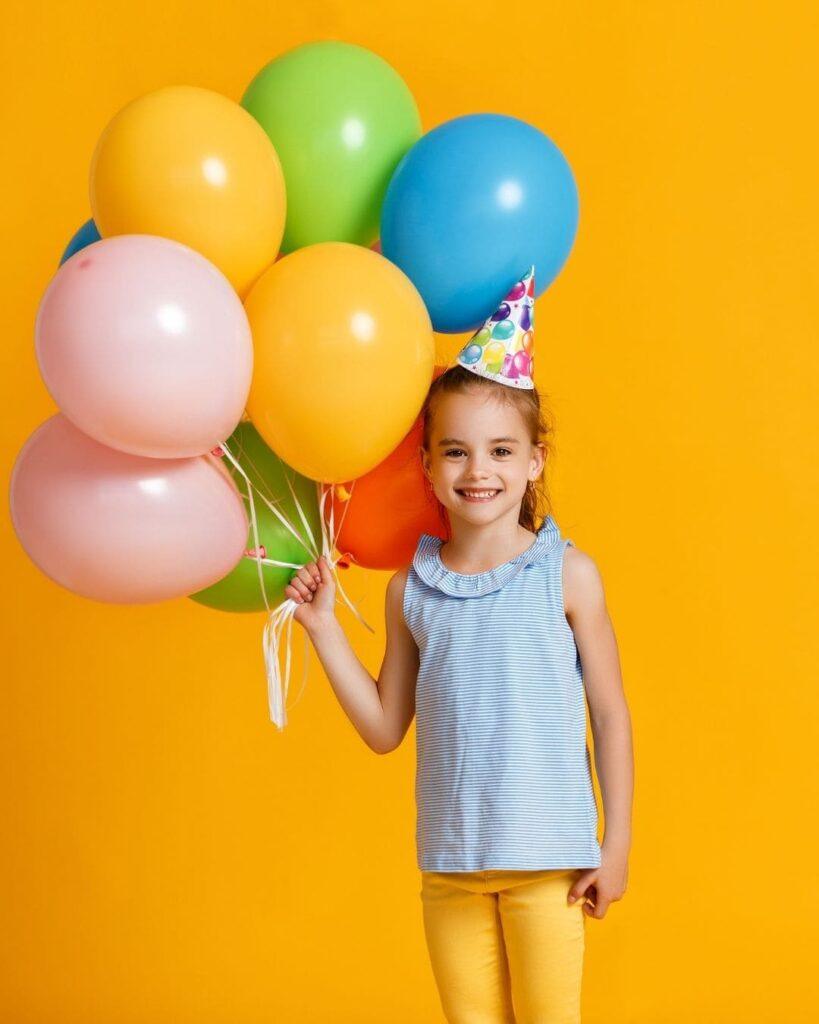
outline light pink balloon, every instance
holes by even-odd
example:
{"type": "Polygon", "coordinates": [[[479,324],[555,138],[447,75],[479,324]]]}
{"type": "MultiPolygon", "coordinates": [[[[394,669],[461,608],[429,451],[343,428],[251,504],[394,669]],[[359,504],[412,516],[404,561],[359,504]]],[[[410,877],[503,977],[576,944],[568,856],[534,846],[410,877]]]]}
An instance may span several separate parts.
{"type": "Polygon", "coordinates": [[[35,327],[37,357],[46,386],[63,413],[85,433],[108,446],[134,454],[160,458],[176,458],[206,453],[231,434],[243,414],[252,376],[253,349],[249,324],[241,301],[224,275],[202,255],[176,241],[148,235],[123,235],[103,239],[79,251],[59,268],[41,301],[35,327]]]}
{"type": "Polygon", "coordinates": [[[173,460],[161,460],[127,454],[104,446],[80,432],[67,418],[58,413],[39,427],[21,449],[12,474],[10,492],[12,520],[20,542],[33,562],[56,583],[82,596],[111,603],[145,603],[189,595],[221,579],[241,560],[247,545],[248,523],[239,491],[212,455],[173,460]]]}

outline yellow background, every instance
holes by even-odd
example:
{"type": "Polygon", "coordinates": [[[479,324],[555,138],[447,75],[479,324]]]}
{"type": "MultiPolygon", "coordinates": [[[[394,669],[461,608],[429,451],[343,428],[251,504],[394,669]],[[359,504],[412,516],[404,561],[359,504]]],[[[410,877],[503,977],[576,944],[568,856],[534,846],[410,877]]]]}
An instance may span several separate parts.
{"type": "MultiPolygon", "coordinates": [[[[6,481],[19,446],[53,408],[38,375],[32,344],[36,305],[72,232],[88,217],[87,169],[95,141],[110,117],[131,98],[171,82],[207,86],[237,100],[256,70],[280,51],[311,38],[340,38],[373,48],[398,68],[418,100],[426,130],[455,115],[492,109],[536,123],[559,144],[574,168],[581,197],[581,225],[570,263],[538,306],[538,381],[556,411],[559,449],[551,476],[559,525],[600,564],[619,640],[635,733],[637,784],[629,890],[602,922],[587,922],[585,1024],[809,1021],[815,1014],[817,651],[816,349],[817,327],[816,5],[809,3],[672,3],[428,4],[217,2],[12,3],[2,33],[2,463],[6,481]]],[[[312,656],[309,682],[282,735],[268,720],[260,647],[261,618],[223,615],[186,601],[133,609],[97,605],[59,590],[30,565],[2,517],[4,679],[0,720],[3,831],[2,1024],[233,1024],[442,1021],[423,942],[414,853],[414,728],[398,752],[379,758],[359,741],[312,656]]],[[[383,649],[383,594],[388,574],[351,570],[344,579],[376,634],[343,620],[366,665],[376,674],[383,649]]]]}

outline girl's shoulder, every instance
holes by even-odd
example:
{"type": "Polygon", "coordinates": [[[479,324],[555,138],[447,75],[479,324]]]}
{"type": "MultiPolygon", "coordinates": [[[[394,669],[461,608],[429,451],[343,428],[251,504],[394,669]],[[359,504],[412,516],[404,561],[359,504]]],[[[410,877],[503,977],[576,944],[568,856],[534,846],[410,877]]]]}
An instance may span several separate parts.
{"type": "Polygon", "coordinates": [[[410,625],[407,615],[408,598],[410,597],[408,583],[408,578],[410,574],[410,566],[404,566],[395,571],[388,582],[385,597],[385,616],[388,633],[393,632],[397,627],[410,625]]]}
{"type": "Polygon", "coordinates": [[[388,581],[386,590],[385,601],[388,608],[391,606],[401,608],[403,605],[407,588],[407,582],[411,566],[403,566],[393,573],[388,581]]]}
{"type": "Polygon", "coordinates": [[[387,588],[387,597],[394,596],[402,597],[405,589],[411,566],[407,565],[402,567],[395,571],[388,581],[387,588]]]}
{"type": "Polygon", "coordinates": [[[587,610],[592,611],[596,608],[605,607],[605,596],[601,573],[594,559],[587,553],[571,543],[566,546],[563,559],[563,586],[564,604],[567,616],[579,610],[587,610]]]}

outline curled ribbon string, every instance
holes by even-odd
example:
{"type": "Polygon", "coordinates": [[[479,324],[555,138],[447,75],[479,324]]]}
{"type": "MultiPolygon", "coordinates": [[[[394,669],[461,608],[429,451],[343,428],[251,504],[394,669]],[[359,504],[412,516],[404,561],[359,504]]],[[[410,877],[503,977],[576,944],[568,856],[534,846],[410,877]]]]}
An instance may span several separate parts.
{"type": "MultiPolygon", "coordinates": [[[[255,549],[258,553],[261,547],[259,537],[255,505],[253,494],[254,490],[249,477],[231,452],[226,443],[222,442],[212,453],[223,455],[243,478],[247,489],[247,497],[250,509],[250,516],[255,549]]],[[[270,613],[270,608],[265,585],[264,575],[260,561],[258,557],[256,559],[259,582],[265,608],[270,613]]]]}
{"type": "MultiPolygon", "coordinates": [[[[316,544],[310,524],[298,499],[298,497],[288,475],[285,473],[285,481],[291,493],[291,496],[298,512],[303,526],[310,539],[311,543],[308,547],[312,554],[316,552],[316,544]]],[[[320,484],[316,483],[317,492],[320,488],[320,484]]]]}
{"type": "MultiPolygon", "coordinates": [[[[269,613],[263,636],[263,648],[268,684],[269,709],[271,720],[282,730],[287,723],[287,700],[290,679],[292,624],[299,604],[288,597],[282,604],[269,613]],[[280,667],[280,656],[282,644],[285,651],[284,673],[280,667]]],[[[353,613],[369,631],[374,632],[347,595],[339,577],[336,565],[342,558],[334,559],[332,555],[337,535],[334,526],[334,515],[331,507],[328,527],[325,507],[329,490],[320,496],[319,506],[322,535],[321,551],[331,568],[339,594],[353,613]]],[[[294,492],[293,499],[301,517],[304,512],[298,499],[294,492]]],[[[305,654],[305,671],[297,700],[302,696],[306,675],[306,658],[305,654]]],[[[275,560],[263,559],[271,564],[277,564],[275,560]]],[[[305,631],[305,648],[307,636],[305,631]]]]}
{"type": "MultiPolygon", "coordinates": [[[[304,537],[274,503],[262,493],[258,486],[250,482],[260,499],[302,546],[316,559],[318,555],[312,533],[307,524],[307,529],[310,540],[306,541],[304,537]]],[[[303,511],[296,495],[292,492],[294,501],[300,514],[300,518],[305,519],[303,511]]]]}
{"type": "MultiPolygon", "coordinates": [[[[267,614],[262,640],[263,652],[268,688],[268,701],[270,718],[281,731],[287,723],[287,698],[289,690],[291,662],[292,624],[299,604],[288,598],[272,610],[268,602],[262,566],[266,565],[298,569],[307,563],[297,564],[269,558],[259,539],[254,493],[311,555],[313,561],[317,561],[319,554],[308,517],[286,473],[285,478],[300,520],[309,540],[302,534],[249,477],[226,444],[222,444],[212,451],[214,455],[224,455],[245,481],[250,512],[251,526],[255,547],[245,554],[256,561],[261,590],[267,614]],[[284,674],[281,670],[280,659],[283,633],[285,658],[284,674]]],[[[333,560],[332,554],[338,535],[335,526],[334,503],[329,501],[329,517],[326,511],[327,499],[332,496],[335,484],[322,491],[322,484],[316,482],[319,504],[319,521],[321,528],[321,551],[331,568],[339,594],[356,617],[370,632],[374,631],[348,596],[340,580],[336,567],[345,555],[333,560]]],[[[305,630],[302,682],[293,705],[301,698],[305,688],[308,669],[308,636],[305,630]]],[[[347,504],[339,524],[339,531],[349,508],[347,504]]],[[[350,489],[350,497],[354,486],[354,481],[350,489]]]]}

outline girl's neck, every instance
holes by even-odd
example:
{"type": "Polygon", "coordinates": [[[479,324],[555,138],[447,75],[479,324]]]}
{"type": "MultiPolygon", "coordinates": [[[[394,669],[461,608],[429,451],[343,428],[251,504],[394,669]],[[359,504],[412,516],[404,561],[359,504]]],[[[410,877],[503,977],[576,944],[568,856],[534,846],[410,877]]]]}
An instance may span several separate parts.
{"type": "Polygon", "coordinates": [[[514,518],[502,519],[486,524],[474,524],[450,519],[452,538],[441,545],[439,553],[444,566],[451,571],[464,574],[478,574],[502,565],[528,550],[535,541],[537,535],[527,530],[518,523],[516,514],[514,518]]]}

